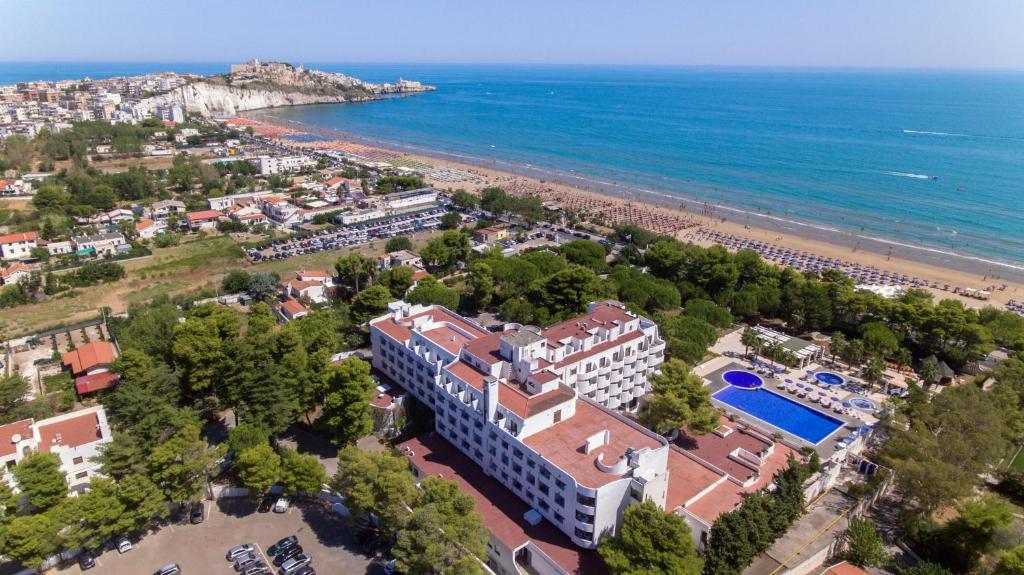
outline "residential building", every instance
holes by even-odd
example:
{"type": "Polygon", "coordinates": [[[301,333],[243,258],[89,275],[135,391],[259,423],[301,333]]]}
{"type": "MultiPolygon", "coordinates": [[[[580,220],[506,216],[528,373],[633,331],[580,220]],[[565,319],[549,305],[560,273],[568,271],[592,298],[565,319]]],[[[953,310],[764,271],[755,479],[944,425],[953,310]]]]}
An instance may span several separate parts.
{"type": "Polygon", "coordinates": [[[7,285],[16,284],[22,280],[28,278],[31,274],[31,268],[24,264],[20,263],[14,263],[4,268],[0,269],[0,285],[7,285]]]}
{"type": "Polygon", "coordinates": [[[151,217],[155,220],[166,220],[172,214],[177,214],[181,215],[186,213],[186,207],[183,201],[176,200],[161,200],[152,204],[151,209],[151,217]]]}
{"type": "MultiPolygon", "coordinates": [[[[581,395],[552,369],[551,353],[570,357],[570,339],[552,349],[539,328],[513,326],[495,334],[440,306],[423,307],[397,302],[390,305],[391,313],[370,322],[373,365],[435,411],[436,430],[489,475],[510,489],[581,548],[596,548],[600,538],[615,532],[623,509],[632,501],[650,499],[663,507],[667,493],[669,441],[581,395]]],[[[652,352],[653,336],[639,355],[646,359],[652,352]]],[[[593,304],[592,310],[600,312],[612,302],[593,304]]]]}
{"type": "Polygon", "coordinates": [[[376,207],[345,212],[333,218],[334,222],[346,225],[350,225],[369,221],[382,218],[386,215],[383,209],[376,207]]]}
{"type": "Polygon", "coordinates": [[[305,299],[313,303],[323,303],[328,300],[327,287],[324,282],[316,279],[305,280],[301,279],[301,275],[297,274],[297,278],[282,280],[281,285],[284,297],[288,298],[305,299]]]}
{"type": "Polygon", "coordinates": [[[278,309],[278,312],[285,321],[288,322],[301,318],[309,314],[309,309],[299,301],[290,297],[282,301],[278,309]]]}
{"type": "Polygon", "coordinates": [[[167,226],[165,222],[158,222],[151,219],[143,219],[136,223],[135,227],[139,237],[145,239],[150,239],[154,237],[158,234],[166,232],[167,226]]]}
{"type": "Polygon", "coordinates": [[[155,116],[162,120],[177,123],[181,123],[185,121],[184,112],[180,106],[176,104],[170,104],[168,105],[158,106],[155,111],[155,116]]]}
{"type": "Polygon", "coordinates": [[[90,253],[99,256],[105,257],[115,255],[124,251],[130,250],[130,246],[121,232],[106,232],[102,233],[79,236],[73,236],[71,240],[78,252],[84,254],[90,253]]]}
{"type": "Polygon", "coordinates": [[[108,222],[113,223],[121,221],[134,221],[134,213],[130,210],[121,208],[117,208],[104,213],[108,222]]]}
{"type": "Polygon", "coordinates": [[[33,452],[58,453],[70,490],[74,493],[81,493],[87,488],[91,477],[100,473],[100,464],[93,460],[99,455],[101,446],[113,440],[104,408],[101,405],[39,421],[27,419],[0,426],[0,463],[3,467],[4,479],[16,488],[11,469],[19,462],[33,452]]]}
{"type": "Polygon", "coordinates": [[[0,258],[7,260],[19,259],[31,259],[31,250],[38,246],[38,232],[34,231],[27,232],[18,232],[0,236],[0,258]]]}
{"type": "Polygon", "coordinates": [[[478,242],[488,244],[496,243],[504,240],[509,237],[508,229],[504,226],[499,225],[482,228],[473,232],[473,239],[478,242]]]}
{"type": "Polygon", "coordinates": [[[74,245],[69,241],[52,241],[50,242],[46,242],[44,246],[51,256],[56,255],[69,254],[74,252],[74,245]]]}
{"type": "Polygon", "coordinates": [[[409,211],[415,209],[419,209],[436,204],[438,193],[434,188],[427,187],[418,189],[388,194],[380,198],[387,210],[393,212],[409,211]]]}
{"type": "Polygon", "coordinates": [[[267,224],[269,221],[266,215],[258,208],[252,205],[232,205],[225,210],[229,218],[240,223],[248,225],[267,224]]]}
{"type": "Polygon", "coordinates": [[[298,156],[260,156],[250,161],[254,163],[260,171],[260,175],[266,175],[290,173],[298,172],[306,168],[314,168],[318,162],[309,156],[300,155],[298,156]]]}
{"type": "Polygon", "coordinates": [[[75,379],[76,390],[80,396],[111,387],[117,383],[117,374],[111,371],[111,366],[117,356],[117,350],[111,342],[105,341],[95,341],[80,346],[62,355],[62,363],[70,372],[75,379]]]}
{"type": "Polygon", "coordinates": [[[296,275],[297,279],[301,281],[316,281],[322,283],[327,288],[331,288],[335,287],[333,275],[326,271],[320,270],[299,270],[296,275]]]}
{"type": "Polygon", "coordinates": [[[379,266],[382,271],[398,266],[408,266],[417,269],[423,269],[423,262],[421,257],[414,252],[407,250],[400,250],[398,251],[386,253],[379,256],[379,266]]]}
{"type": "Polygon", "coordinates": [[[220,212],[213,210],[201,210],[187,213],[188,226],[191,231],[206,230],[215,230],[219,221],[222,216],[220,212]]]}

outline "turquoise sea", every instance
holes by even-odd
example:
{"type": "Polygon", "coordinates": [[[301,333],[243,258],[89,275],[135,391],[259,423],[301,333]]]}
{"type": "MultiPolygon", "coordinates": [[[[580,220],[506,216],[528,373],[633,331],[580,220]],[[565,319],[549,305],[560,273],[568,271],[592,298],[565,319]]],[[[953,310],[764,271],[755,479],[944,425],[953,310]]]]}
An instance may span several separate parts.
{"type": "MultiPolygon", "coordinates": [[[[1024,276],[1024,72],[695,68],[497,65],[347,64],[305,63],[374,81],[392,81],[401,76],[437,85],[437,92],[355,105],[323,105],[276,109],[263,112],[283,120],[340,131],[365,139],[411,146],[505,168],[512,166],[591,187],[627,191],[676,205],[686,200],[719,204],[715,214],[737,221],[836,240],[874,250],[1010,277],[1024,276]]],[[[226,70],[226,64],[22,64],[0,64],[0,85],[23,79],[107,75],[169,69],[207,73],[226,70]]]]}

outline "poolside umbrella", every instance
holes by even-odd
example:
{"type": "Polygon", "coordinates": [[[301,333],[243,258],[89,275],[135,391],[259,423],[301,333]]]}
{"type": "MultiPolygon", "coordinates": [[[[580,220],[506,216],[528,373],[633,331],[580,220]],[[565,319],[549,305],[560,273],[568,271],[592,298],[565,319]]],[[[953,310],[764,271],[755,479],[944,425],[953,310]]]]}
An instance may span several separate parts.
{"type": "Polygon", "coordinates": [[[823,396],[827,396],[827,393],[824,391],[818,391],[818,395],[823,396]]]}
{"type": "Polygon", "coordinates": [[[785,383],[789,384],[793,384],[794,383],[792,379],[784,379],[785,383]]]}
{"type": "Polygon", "coordinates": [[[853,406],[850,402],[846,401],[844,401],[843,403],[842,401],[842,406],[848,408],[852,408],[853,406]]]}
{"type": "Polygon", "coordinates": [[[838,402],[840,401],[840,397],[836,396],[832,396],[832,401],[838,402]]]}

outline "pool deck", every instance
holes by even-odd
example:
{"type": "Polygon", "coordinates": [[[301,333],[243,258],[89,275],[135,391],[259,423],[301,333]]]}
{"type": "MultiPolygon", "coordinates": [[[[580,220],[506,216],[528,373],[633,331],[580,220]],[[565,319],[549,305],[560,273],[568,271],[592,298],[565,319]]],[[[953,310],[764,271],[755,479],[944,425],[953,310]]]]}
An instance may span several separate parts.
{"type": "MultiPolygon", "coordinates": [[[[836,452],[835,446],[839,440],[866,423],[863,419],[824,409],[818,404],[777,389],[775,387],[778,382],[787,378],[797,381],[802,372],[795,372],[791,374],[783,374],[774,379],[769,379],[762,376],[765,388],[791,400],[843,422],[844,426],[838,429],[819,443],[815,445],[798,436],[775,427],[714,399],[713,403],[728,413],[737,415],[741,421],[771,436],[775,433],[781,434],[787,443],[801,447],[808,446],[817,450],[822,459],[826,459],[836,452]]],[[[730,360],[722,366],[701,376],[709,383],[712,394],[728,386],[721,377],[723,373],[733,370],[749,370],[749,366],[734,360],[730,360]]],[[[835,393],[845,400],[850,393],[837,387],[835,393]]]]}

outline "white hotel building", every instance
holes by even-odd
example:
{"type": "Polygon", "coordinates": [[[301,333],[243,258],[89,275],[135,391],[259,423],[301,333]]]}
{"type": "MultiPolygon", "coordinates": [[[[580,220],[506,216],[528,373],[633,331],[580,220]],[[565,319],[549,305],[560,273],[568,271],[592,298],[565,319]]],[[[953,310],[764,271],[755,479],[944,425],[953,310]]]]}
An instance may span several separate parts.
{"type": "Polygon", "coordinates": [[[436,430],[491,477],[499,481],[582,548],[595,549],[600,538],[614,532],[628,503],[650,499],[665,508],[667,498],[670,448],[667,440],[604,407],[633,409],[647,388],[646,379],[663,360],[664,345],[653,322],[629,313],[618,302],[594,302],[586,315],[544,329],[515,325],[495,334],[440,306],[422,307],[395,301],[390,314],[370,321],[373,365],[434,410],[436,430]]]}

